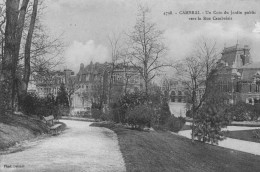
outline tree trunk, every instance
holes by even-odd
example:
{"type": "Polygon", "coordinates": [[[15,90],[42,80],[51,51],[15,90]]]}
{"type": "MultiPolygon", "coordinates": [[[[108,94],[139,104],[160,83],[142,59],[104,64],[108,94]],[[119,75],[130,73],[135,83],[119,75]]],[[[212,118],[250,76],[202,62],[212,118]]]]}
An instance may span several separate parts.
{"type": "Polygon", "coordinates": [[[15,82],[16,78],[16,72],[18,61],[20,46],[25,17],[26,11],[28,4],[29,0],[23,0],[20,10],[19,9],[20,0],[7,0],[6,3],[6,19],[5,36],[5,40],[4,55],[2,61],[2,78],[1,87],[0,89],[3,90],[0,96],[2,97],[0,101],[1,106],[2,106],[1,110],[4,114],[7,109],[14,111],[14,108],[16,90],[16,86],[15,82]]]}
{"type": "Polygon", "coordinates": [[[2,64],[1,89],[0,93],[1,107],[1,114],[4,114],[8,109],[10,110],[12,106],[12,97],[9,95],[12,95],[13,78],[12,71],[15,55],[14,53],[16,48],[16,32],[18,16],[19,0],[11,1],[12,0],[7,0],[6,3],[6,18],[5,37],[5,41],[4,54],[2,60],[2,64]]]}
{"type": "MultiPolygon", "coordinates": [[[[14,55],[12,65],[12,101],[12,110],[14,110],[15,100],[15,98],[18,92],[19,91],[15,89],[18,88],[15,82],[13,81],[17,80],[16,75],[17,66],[19,57],[20,47],[22,36],[25,19],[26,12],[29,0],[23,0],[20,10],[17,22],[16,31],[16,42],[14,52],[13,51],[14,55]]],[[[19,0],[15,0],[19,2],[21,1],[19,0]]]]}
{"type": "Polygon", "coordinates": [[[36,18],[37,12],[38,0],[34,0],[33,9],[32,13],[31,18],[30,24],[26,41],[25,48],[24,65],[24,70],[23,81],[25,85],[25,86],[22,91],[25,93],[27,93],[28,86],[30,75],[31,70],[30,69],[30,57],[31,45],[33,34],[36,18]]]}

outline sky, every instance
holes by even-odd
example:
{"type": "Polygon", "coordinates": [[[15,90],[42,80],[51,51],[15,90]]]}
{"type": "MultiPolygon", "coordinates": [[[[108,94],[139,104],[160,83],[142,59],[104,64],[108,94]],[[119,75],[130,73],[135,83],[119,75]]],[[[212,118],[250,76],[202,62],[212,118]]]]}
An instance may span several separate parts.
{"type": "Polygon", "coordinates": [[[110,48],[108,40],[108,36],[114,34],[119,34],[130,33],[136,21],[138,5],[142,5],[147,6],[151,9],[150,18],[152,22],[156,23],[158,28],[164,32],[164,42],[168,49],[167,56],[164,58],[172,61],[184,58],[191,53],[195,46],[202,37],[217,43],[217,47],[220,52],[224,47],[233,46],[237,43],[249,45],[251,49],[251,54],[253,61],[260,61],[260,3],[255,0],[164,0],[71,0],[46,0],[45,4],[47,8],[42,20],[51,35],[63,35],[63,40],[66,46],[64,50],[64,63],[61,68],[68,68],[78,72],[80,63],[89,64],[90,61],[99,62],[111,61],[110,48]],[[212,20],[214,16],[228,18],[232,17],[232,20],[212,20]],[[199,11],[201,14],[181,14],[186,11],[199,11]],[[243,14],[236,14],[230,15],[231,11],[236,12],[240,12],[243,14]],[[189,20],[189,18],[194,18],[198,19],[199,16],[202,20],[189,20]],[[164,15],[165,13],[172,11],[172,15],[164,15]],[[211,20],[203,20],[204,17],[211,18],[211,20]],[[206,14],[206,10],[212,13],[206,14]],[[245,12],[252,13],[246,15],[245,12]],[[213,13],[222,13],[223,14],[213,14],[213,13]],[[230,14],[224,14],[225,11],[230,14]]]}

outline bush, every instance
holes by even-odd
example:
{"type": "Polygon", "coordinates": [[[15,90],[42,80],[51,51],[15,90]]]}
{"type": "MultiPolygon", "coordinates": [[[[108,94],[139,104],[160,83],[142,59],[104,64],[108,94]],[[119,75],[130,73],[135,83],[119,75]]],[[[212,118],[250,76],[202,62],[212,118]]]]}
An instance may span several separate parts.
{"type": "Polygon", "coordinates": [[[100,119],[101,115],[102,115],[102,111],[98,109],[93,109],[91,110],[92,116],[95,120],[100,119]]]}
{"type": "Polygon", "coordinates": [[[21,96],[20,100],[19,101],[20,110],[26,115],[31,116],[40,116],[38,117],[53,115],[56,119],[59,115],[59,109],[57,105],[53,95],[50,95],[46,97],[42,98],[37,95],[34,93],[28,93],[28,94],[21,96]]]}
{"type": "Polygon", "coordinates": [[[145,93],[139,92],[136,92],[132,93],[128,93],[119,98],[117,101],[109,104],[110,110],[110,116],[113,121],[117,123],[126,123],[126,114],[129,109],[132,109],[137,106],[140,105],[141,105],[148,101],[147,100],[145,93]]]}
{"type": "Polygon", "coordinates": [[[191,110],[187,110],[186,115],[186,117],[192,118],[192,115],[191,110]]]}
{"type": "Polygon", "coordinates": [[[128,109],[127,114],[126,112],[126,117],[127,123],[133,127],[134,128],[142,129],[146,126],[150,127],[151,121],[152,118],[151,118],[154,114],[154,112],[152,108],[147,105],[138,105],[131,110],[131,109],[128,109]]]}
{"type": "Polygon", "coordinates": [[[231,120],[240,121],[247,121],[254,120],[258,118],[258,114],[257,111],[258,107],[250,104],[248,104],[244,102],[238,102],[237,104],[233,105],[230,106],[226,111],[229,116],[231,120]]]}
{"type": "Polygon", "coordinates": [[[198,112],[195,119],[194,124],[194,137],[203,142],[218,143],[218,141],[223,139],[224,136],[222,130],[221,132],[221,128],[227,126],[229,123],[229,116],[224,113],[224,109],[218,109],[213,106],[215,105],[209,106],[211,105],[204,105],[198,112]]]}
{"type": "Polygon", "coordinates": [[[159,124],[162,125],[163,125],[167,122],[171,115],[170,109],[167,101],[163,101],[159,111],[159,124]]]}
{"type": "Polygon", "coordinates": [[[164,124],[164,129],[174,132],[177,132],[181,130],[185,123],[185,118],[181,117],[170,116],[167,121],[165,125],[164,124]]]}

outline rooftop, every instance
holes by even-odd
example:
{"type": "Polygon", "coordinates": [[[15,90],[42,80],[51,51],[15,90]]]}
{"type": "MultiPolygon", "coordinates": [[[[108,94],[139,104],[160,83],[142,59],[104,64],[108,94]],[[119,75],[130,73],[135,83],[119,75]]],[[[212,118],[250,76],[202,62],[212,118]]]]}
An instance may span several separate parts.
{"type": "Polygon", "coordinates": [[[239,68],[242,69],[260,69],[260,62],[252,62],[254,63],[250,63],[245,65],[239,68]]]}

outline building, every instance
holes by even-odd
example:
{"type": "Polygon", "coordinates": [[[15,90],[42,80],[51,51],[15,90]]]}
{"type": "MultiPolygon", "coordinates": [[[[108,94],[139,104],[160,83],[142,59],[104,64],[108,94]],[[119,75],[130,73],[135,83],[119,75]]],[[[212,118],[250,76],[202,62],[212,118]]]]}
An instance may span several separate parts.
{"type": "Polygon", "coordinates": [[[68,82],[69,78],[71,78],[74,74],[74,72],[72,70],[66,69],[63,71],[53,71],[47,72],[43,74],[35,72],[32,73],[30,77],[30,81],[28,84],[28,92],[32,92],[37,94],[41,97],[45,97],[50,94],[54,95],[56,97],[61,84],[63,83],[66,85],[68,82]]]}
{"type": "Polygon", "coordinates": [[[129,92],[137,91],[138,90],[142,90],[143,86],[143,82],[141,74],[142,69],[132,66],[122,64],[118,64],[114,65],[109,63],[94,63],[92,62],[85,67],[81,62],[78,74],[77,72],[76,76],[72,70],[66,69],[63,71],[54,71],[41,74],[35,72],[31,75],[30,80],[28,87],[28,92],[33,92],[37,94],[41,97],[45,97],[51,94],[56,97],[59,90],[61,83],[65,84],[66,89],[68,93],[70,105],[73,109],[72,112],[73,114],[82,111],[90,110],[92,103],[99,103],[106,104],[110,101],[116,100],[120,96],[129,92]]]}
{"type": "MultiPolygon", "coordinates": [[[[120,95],[132,92],[143,90],[144,81],[143,80],[142,75],[141,77],[142,68],[130,65],[126,65],[122,63],[114,66],[110,65],[110,67],[108,69],[108,84],[111,89],[110,93],[108,97],[110,101],[116,100],[120,95]]],[[[109,89],[108,92],[109,94],[109,89]]]]}
{"type": "Polygon", "coordinates": [[[102,64],[98,63],[93,64],[93,62],[90,63],[90,64],[84,67],[84,63],[83,65],[81,62],[79,71],[75,77],[75,91],[73,95],[72,96],[72,107],[77,111],[83,111],[90,108],[93,102],[98,102],[102,99],[106,99],[103,97],[106,95],[107,81],[108,76],[107,75],[107,70],[108,64],[106,63],[102,64]]]}
{"type": "Polygon", "coordinates": [[[92,61],[89,65],[85,66],[81,62],[79,71],[76,76],[75,81],[76,87],[75,92],[72,96],[72,106],[75,111],[83,111],[90,108],[93,103],[98,103],[102,102],[102,104],[108,104],[109,101],[113,101],[123,94],[134,91],[141,90],[143,85],[142,78],[140,73],[141,69],[133,66],[129,66],[121,64],[114,65],[110,63],[95,63],[95,65],[92,61]]]}
{"type": "Polygon", "coordinates": [[[220,59],[218,64],[220,68],[218,84],[219,84],[221,90],[230,94],[230,103],[234,104],[240,101],[252,104],[252,105],[260,103],[260,92],[259,88],[260,84],[260,62],[252,62],[249,46],[245,45],[244,46],[237,44],[235,46],[224,48],[221,59],[220,59]]]}
{"type": "Polygon", "coordinates": [[[186,115],[187,108],[188,92],[187,83],[184,81],[177,80],[173,79],[164,79],[162,83],[162,84],[161,88],[165,95],[169,97],[169,102],[168,102],[171,113],[172,114],[177,117],[182,116],[180,117],[185,117],[186,115]]]}

